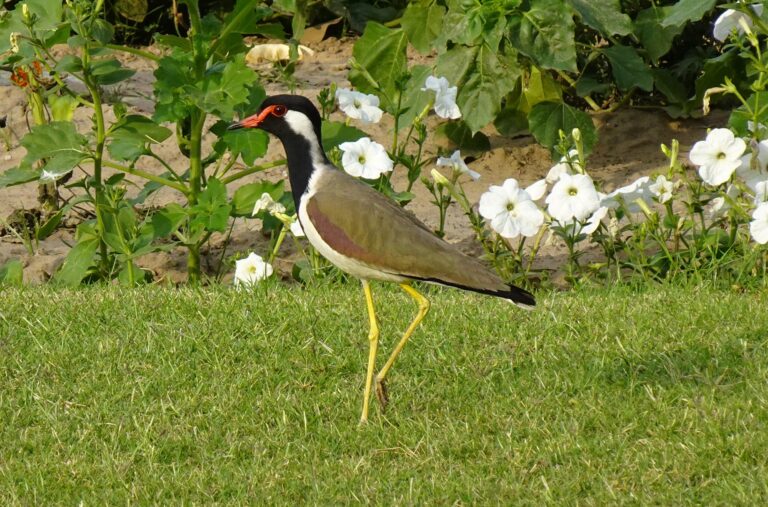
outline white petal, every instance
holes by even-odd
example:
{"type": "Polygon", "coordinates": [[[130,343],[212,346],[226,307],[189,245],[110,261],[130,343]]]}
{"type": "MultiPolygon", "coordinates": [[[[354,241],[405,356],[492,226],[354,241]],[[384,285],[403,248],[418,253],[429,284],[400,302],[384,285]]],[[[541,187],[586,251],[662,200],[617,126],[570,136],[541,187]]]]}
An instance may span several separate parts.
{"type": "Polygon", "coordinates": [[[525,190],[533,201],[537,201],[541,199],[544,195],[546,191],[547,187],[547,183],[546,179],[541,179],[530,185],[525,190]]]}

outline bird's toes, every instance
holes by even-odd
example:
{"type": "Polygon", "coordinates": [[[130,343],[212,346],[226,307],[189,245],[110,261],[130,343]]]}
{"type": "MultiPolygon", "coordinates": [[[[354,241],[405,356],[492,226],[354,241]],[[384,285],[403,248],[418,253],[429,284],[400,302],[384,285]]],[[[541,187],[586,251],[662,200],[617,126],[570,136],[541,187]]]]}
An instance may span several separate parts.
{"type": "Polygon", "coordinates": [[[378,379],[377,377],[376,381],[375,392],[382,411],[384,410],[389,402],[389,397],[388,390],[385,379],[378,379]]]}

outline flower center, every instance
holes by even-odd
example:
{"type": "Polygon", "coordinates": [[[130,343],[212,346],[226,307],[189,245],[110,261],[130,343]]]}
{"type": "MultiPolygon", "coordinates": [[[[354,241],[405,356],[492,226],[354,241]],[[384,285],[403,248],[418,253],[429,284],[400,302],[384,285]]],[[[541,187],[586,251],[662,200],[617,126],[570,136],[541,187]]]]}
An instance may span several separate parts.
{"type": "Polygon", "coordinates": [[[364,155],[360,155],[358,158],[358,162],[362,165],[364,165],[366,161],[366,159],[364,155]]]}
{"type": "Polygon", "coordinates": [[[726,158],[726,154],[723,152],[719,152],[716,157],[718,160],[722,160],[722,159],[726,158]]]}
{"type": "Polygon", "coordinates": [[[571,196],[575,196],[578,194],[578,190],[576,187],[572,187],[568,189],[568,195],[571,196]]]}
{"type": "Polygon", "coordinates": [[[361,103],[359,100],[355,99],[354,102],[354,107],[356,108],[360,108],[362,104],[361,103]]]}
{"type": "Polygon", "coordinates": [[[248,272],[251,274],[256,274],[257,272],[257,267],[254,265],[248,267],[248,272]]]}
{"type": "Polygon", "coordinates": [[[515,203],[513,202],[509,202],[506,207],[506,208],[508,212],[512,212],[515,208],[515,203]]]}

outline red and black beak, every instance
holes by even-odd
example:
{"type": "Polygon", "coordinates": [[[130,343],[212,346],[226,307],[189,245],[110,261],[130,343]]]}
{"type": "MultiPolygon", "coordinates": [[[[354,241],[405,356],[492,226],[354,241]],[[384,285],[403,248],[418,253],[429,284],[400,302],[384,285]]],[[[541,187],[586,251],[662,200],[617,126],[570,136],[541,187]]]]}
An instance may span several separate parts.
{"type": "Polygon", "coordinates": [[[262,122],[274,112],[274,109],[278,106],[272,105],[266,107],[261,111],[238,122],[233,123],[228,126],[228,130],[236,130],[244,128],[258,128],[262,122]]]}

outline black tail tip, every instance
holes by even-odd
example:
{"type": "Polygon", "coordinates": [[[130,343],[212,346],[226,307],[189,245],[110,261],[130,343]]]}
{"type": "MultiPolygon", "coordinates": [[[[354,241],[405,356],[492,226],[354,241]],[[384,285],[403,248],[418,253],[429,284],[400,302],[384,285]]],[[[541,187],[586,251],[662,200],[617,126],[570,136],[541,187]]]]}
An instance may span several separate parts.
{"type": "Polygon", "coordinates": [[[510,284],[508,291],[498,291],[495,295],[506,299],[522,308],[531,309],[536,306],[536,301],[533,295],[530,292],[510,284]]]}

